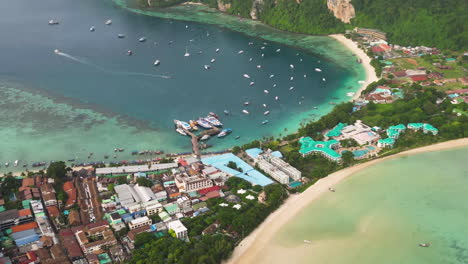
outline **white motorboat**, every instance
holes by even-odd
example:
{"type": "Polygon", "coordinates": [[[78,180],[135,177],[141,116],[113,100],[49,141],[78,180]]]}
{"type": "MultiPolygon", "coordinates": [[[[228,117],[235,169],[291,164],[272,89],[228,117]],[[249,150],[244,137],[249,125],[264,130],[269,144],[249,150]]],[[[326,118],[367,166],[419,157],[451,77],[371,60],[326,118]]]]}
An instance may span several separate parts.
{"type": "Polygon", "coordinates": [[[177,128],[176,131],[180,134],[186,136],[187,136],[187,134],[183,129],[179,128],[177,128]]]}
{"type": "Polygon", "coordinates": [[[94,32],[95,31],[95,27],[93,26],[92,27],[91,26],[89,30],[91,31],[89,32],[94,32]]]}
{"type": "Polygon", "coordinates": [[[266,48],[263,46],[262,45],[261,50],[264,50],[266,48]]]}
{"type": "Polygon", "coordinates": [[[325,78],[321,78],[323,79],[321,80],[325,82],[327,80],[325,78]]]}
{"type": "Polygon", "coordinates": [[[292,91],[294,88],[292,85],[289,89],[289,91],[292,91]]]}
{"type": "Polygon", "coordinates": [[[190,54],[187,49],[186,47],[186,53],[185,51],[184,57],[186,57],[190,56],[190,54]]]}
{"type": "Polygon", "coordinates": [[[431,245],[428,243],[420,243],[419,246],[422,247],[428,247],[431,245]]]}
{"type": "Polygon", "coordinates": [[[54,20],[49,20],[48,23],[50,25],[57,25],[60,23],[58,21],[54,20]]]}
{"type": "Polygon", "coordinates": [[[250,103],[251,102],[247,101],[243,103],[244,106],[248,106],[250,103]]]}
{"type": "Polygon", "coordinates": [[[277,96],[275,96],[275,100],[278,101],[279,99],[279,97],[277,96]]]}
{"type": "Polygon", "coordinates": [[[290,68],[293,69],[295,68],[293,64],[290,64],[290,68]]]}
{"type": "Polygon", "coordinates": [[[185,28],[188,29],[188,25],[185,25],[185,28]]]}
{"type": "Polygon", "coordinates": [[[110,19],[106,21],[105,24],[106,25],[111,25],[112,23],[112,19],[111,21],[110,19]]]}
{"type": "Polygon", "coordinates": [[[262,59],[264,56],[263,52],[261,55],[262,59]]]}
{"type": "Polygon", "coordinates": [[[221,50],[218,48],[214,51],[217,53],[221,50]]]}
{"type": "Polygon", "coordinates": [[[315,68],[315,71],[317,72],[321,72],[323,71],[319,68],[315,68]]]}
{"type": "Polygon", "coordinates": [[[263,67],[260,65],[255,66],[259,69],[263,67]]]}
{"type": "Polygon", "coordinates": [[[251,82],[250,81],[249,86],[253,86],[255,83],[256,82],[251,82]]]}
{"type": "Polygon", "coordinates": [[[55,54],[59,54],[61,52],[57,49],[55,49],[54,52],[55,54]]]}
{"type": "Polygon", "coordinates": [[[210,135],[205,135],[201,137],[200,140],[205,141],[203,140],[208,140],[210,137],[210,135]]]}
{"type": "Polygon", "coordinates": [[[216,61],[213,57],[210,61],[212,63],[214,63],[216,61]]]}
{"type": "Polygon", "coordinates": [[[17,160],[15,160],[14,165],[16,168],[18,165],[19,161],[17,160]]]}
{"type": "Polygon", "coordinates": [[[273,83],[273,87],[276,87],[278,85],[274,84],[273,83]]]}
{"type": "Polygon", "coordinates": [[[128,57],[129,56],[133,55],[133,51],[132,50],[128,50],[127,53],[128,57]]]}
{"type": "Polygon", "coordinates": [[[308,240],[303,240],[304,244],[305,243],[311,244],[312,242],[308,240]]]}
{"type": "Polygon", "coordinates": [[[262,125],[264,125],[268,123],[270,121],[268,120],[264,120],[263,122],[262,120],[262,125]]]}
{"type": "Polygon", "coordinates": [[[268,77],[271,78],[272,78],[276,75],[272,74],[268,77]]]}
{"type": "Polygon", "coordinates": [[[248,45],[253,45],[253,42],[249,42],[248,45]]]}
{"type": "Polygon", "coordinates": [[[155,66],[159,66],[160,64],[160,60],[155,60],[153,64],[155,66]]]}
{"type": "Polygon", "coordinates": [[[348,92],[346,95],[350,97],[352,97],[356,94],[353,92],[348,92]]]}
{"type": "Polygon", "coordinates": [[[269,91],[265,89],[264,92],[266,94],[270,93],[269,92],[269,91]]]}
{"type": "Polygon", "coordinates": [[[304,74],[304,78],[307,78],[307,76],[308,75],[304,74]]]}
{"type": "Polygon", "coordinates": [[[364,84],[366,82],[362,80],[361,80],[357,82],[360,84],[364,84]]]}
{"type": "Polygon", "coordinates": [[[245,114],[250,114],[248,111],[244,109],[244,110],[241,111],[245,114]]]}
{"type": "Polygon", "coordinates": [[[117,34],[118,38],[125,38],[125,35],[123,34],[118,34],[118,36],[117,34]]]}
{"type": "Polygon", "coordinates": [[[265,111],[264,113],[265,117],[267,115],[269,115],[270,111],[265,111]]]}
{"type": "Polygon", "coordinates": [[[238,51],[238,54],[243,54],[244,52],[245,51],[242,50],[238,51]]]}
{"type": "Polygon", "coordinates": [[[292,75],[290,78],[290,81],[293,81],[294,79],[294,77],[292,75]]]}
{"type": "Polygon", "coordinates": [[[266,104],[262,104],[262,105],[265,109],[267,106],[266,104]]]}
{"type": "Polygon", "coordinates": [[[249,62],[253,61],[253,58],[249,58],[249,62]]]}
{"type": "Polygon", "coordinates": [[[141,39],[140,37],[138,41],[141,42],[145,42],[147,39],[145,37],[141,37],[141,39]]]}
{"type": "Polygon", "coordinates": [[[244,77],[248,79],[251,77],[247,74],[243,74],[243,78],[244,77]]]}
{"type": "Polygon", "coordinates": [[[276,51],[276,52],[280,52],[282,50],[278,48],[276,51]]]}
{"type": "Polygon", "coordinates": [[[211,69],[210,68],[210,65],[204,65],[204,69],[207,70],[211,69]]]}

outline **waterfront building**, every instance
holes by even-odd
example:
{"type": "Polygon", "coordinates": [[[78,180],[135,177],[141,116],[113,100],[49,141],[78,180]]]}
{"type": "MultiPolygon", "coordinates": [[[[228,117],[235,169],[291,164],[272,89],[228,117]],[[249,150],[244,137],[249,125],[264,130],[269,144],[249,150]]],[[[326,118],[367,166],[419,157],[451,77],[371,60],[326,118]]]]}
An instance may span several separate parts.
{"type": "Polygon", "coordinates": [[[362,28],[356,27],[354,30],[357,34],[369,37],[385,40],[387,39],[386,37],[386,33],[378,30],[372,29],[362,28]]]}
{"type": "Polygon", "coordinates": [[[256,162],[260,169],[261,169],[271,176],[273,178],[282,184],[288,184],[289,182],[289,176],[282,171],[278,168],[267,161],[267,160],[261,159],[256,162]]]}
{"type": "Polygon", "coordinates": [[[131,221],[130,222],[128,225],[130,230],[132,230],[143,226],[148,225],[148,226],[152,224],[152,221],[147,216],[143,216],[135,219],[131,221]]]}
{"type": "Polygon", "coordinates": [[[191,175],[185,174],[187,173],[182,173],[175,175],[175,183],[179,190],[187,193],[189,192],[196,191],[213,186],[213,182],[209,177],[202,175],[198,175],[194,170],[190,170],[193,172],[188,172],[193,175],[191,175]]]}
{"type": "Polygon", "coordinates": [[[174,231],[177,238],[180,239],[184,240],[188,238],[188,231],[186,227],[184,226],[180,220],[175,220],[168,223],[167,224],[168,229],[174,231]]]}
{"type": "Polygon", "coordinates": [[[400,133],[404,132],[406,130],[406,126],[402,124],[398,124],[400,125],[390,126],[386,131],[388,137],[396,139],[399,137],[400,133]]]}
{"type": "Polygon", "coordinates": [[[390,147],[391,148],[394,146],[395,140],[394,138],[386,138],[384,139],[379,139],[377,145],[380,148],[390,147]]]}
{"type": "Polygon", "coordinates": [[[141,172],[155,172],[168,169],[177,168],[178,167],[177,163],[163,163],[161,164],[142,165],[128,166],[113,167],[97,168],[96,171],[96,175],[127,175],[136,173],[141,172]]]}
{"type": "Polygon", "coordinates": [[[301,145],[299,152],[304,156],[316,153],[321,155],[333,161],[337,162],[341,161],[341,154],[340,154],[334,150],[340,147],[340,142],[334,139],[327,141],[316,141],[309,137],[303,137],[298,141],[301,145]]]}
{"type": "MultiPolygon", "coordinates": [[[[371,129],[372,128],[363,123],[361,120],[357,120],[353,125],[342,126],[339,136],[333,137],[338,140],[352,139],[356,141],[359,145],[363,145],[372,143],[377,141],[381,137],[371,129]]],[[[338,134],[336,130],[334,135],[338,134]]],[[[339,127],[338,124],[335,128],[339,127]]]]}
{"type": "Polygon", "coordinates": [[[280,158],[278,157],[283,155],[275,154],[269,149],[264,152],[260,149],[250,149],[245,152],[250,153],[249,156],[254,157],[254,161],[259,167],[261,169],[267,173],[273,178],[279,182],[283,184],[288,184],[290,181],[290,177],[294,180],[299,180],[301,177],[301,172],[280,158]]]}
{"type": "Polygon", "coordinates": [[[434,135],[437,135],[438,133],[438,129],[429,124],[423,123],[409,123],[407,126],[407,128],[414,131],[418,131],[422,130],[424,134],[431,133],[434,135]]]}
{"type": "Polygon", "coordinates": [[[133,205],[137,204],[141,202],[146,202],[156,200],[155,196],[151,189],[147,187],[136,185],[121,184],[123,185],[118,185],[114,187],[114,189],[118,196],[121,204],[124,208],[128,208],[133,205]]]}

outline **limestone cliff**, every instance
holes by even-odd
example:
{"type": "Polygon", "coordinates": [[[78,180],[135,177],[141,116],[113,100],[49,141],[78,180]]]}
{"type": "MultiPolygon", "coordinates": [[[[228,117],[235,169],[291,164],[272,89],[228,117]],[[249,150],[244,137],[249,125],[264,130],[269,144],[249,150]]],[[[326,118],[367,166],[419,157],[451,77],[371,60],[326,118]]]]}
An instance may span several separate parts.
{"type": "Polygon", "coordinates": [[[231,7],[231,4],[230,3],[226,3],[226,4],[222,1],[224,0],[217,0],[218,8],[220,11],[225,12],[231,7]]]}
{"type": "Polygon", "coordinates": [[[346,23],[350,23],[350,20],[355,17],[355,11],[353,5],[351,4],[351,0],[327,0],[327,3],[328,9],[332,11],[335,17],[339,19],[343,22],[346,23]]]}
{"type": "Polygon", "coordinates": [[[258,15],[261,11],[261,9],[264,3],[263,0],[254,0],[252,6],[251,12],[250,13],[250,17],[255,20],[259,19],[258,18],[258,15]]]}

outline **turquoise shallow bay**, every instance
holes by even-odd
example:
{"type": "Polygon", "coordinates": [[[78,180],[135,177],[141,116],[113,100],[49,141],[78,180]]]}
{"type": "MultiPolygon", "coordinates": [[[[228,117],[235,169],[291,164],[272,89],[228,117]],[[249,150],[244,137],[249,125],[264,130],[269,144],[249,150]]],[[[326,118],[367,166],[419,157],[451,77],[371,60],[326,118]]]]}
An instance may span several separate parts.
{"type": "Polygon", "coordinates": [[[0,3],[0,50],[5,51],[0,53],[0,119],[3,123],[0,127],[0,171],[11,171],[13,167],[5,168],[4,163],[19,160],[27,162],[74,159],[78,162],[101,161],[105,154],[113,154],[113,148],[125,148],[125,152],[117,154],[116,160],[136,159],[128,153],[133,150],[163,150],[167,152],[190,152],[190,141],[174,132],[173,119],[188,120],[203,116],[211,111],[221,114],[225,108],[233,114],[222,118],[225,126],[234,129],[233,135],[221,140],[212,138],[208,143],[214,145],[213,150],[221,150],[267,136],[284,135],[297,129],[301,122],[317,118],[331,110],[330,102],[342,102],[350,99],[345,93],[358,91],[358,81],[365,79],[365,73],[353,54],[330,37],[314,37],[280,32],[256,22],[244,21],[199,7],[175,7],[162,14],[155,12],[139,14],[134,10],[123,8],[110,0],[95,1],[47,0],[37,2],[19,1],[0,3]],[[212,58],[217,59],[208,72],[202,65],[209,64],[212,58]],[[59,20],[60,26],[46,25],[50,19],[59,20]],[[240,112],[245,108],[252,112],[248,117],[240,112]],[[54,49],[58,49],[67,56],[54,55],[54,49]],[[162,60],[159,67],[152,66],[155,59],[162,60]],[[145,43],[137,42],[142,35],[148,39],[145,43]],[[103,25],[107,19],[112,19],[112,26],[103,25]],[[125,56],[128,49],[133,50],[134,56],[125,56]],[[183,57],[186,49],[192,54],[189,58],[183,57]],[[173,79],[162,79],[160,75],[171,75],[173,79]],[[248,80],[241,76],[247,72],[252,78],[248,80]],[[251,106],[242,106],[243,101],[251,101],[251,106]],[[260,125],[265,118],[270,121],[268,125],[260,125]],[[126,38],[118,39],[116,34],[125,34],[126,38]],[[89,152],[95,153],[91,159],[86,158],[89,152]],[[313,68],[320,68],[324,71],[318,74],[313,68]],[[271,112],[267,118],[262,113],[267,110],[271,112]],[[95,26],[95,32],[88,31],[91,26],[95,26]],[[249,86],[250,81],[255,81],[255,86],[249,86]],[[266,109],[262,107],[263,102],[268,105],[266,109]],[[293,71],[289,64],[296,65],[293,71]],[[240,56],[238,50],[245,50],[240,56]],[[273,99],[279,95],[279,102],[273,99]]]}
{"type": "Polygon", "coordinates": [[[427,153],[384,161],[353,175],[337,185],[335,193],[326,193],[306,207],[295,219],[287,223],[283,229],[277,233],[264,251],[257,263],[280,263],[286,259],[291,263],[364,264],[378,263],[385,264],[399,263],[420,264],[464,264],[468,263],[468,192],[468,169],[466,165],[468,154],[468,148],[427,153]],[[417,245],[423,242],[431,243],[430,248],[422,248],[417,245]],[[311,240],[312,244],[303,243],[304,239],[311,240]]]}

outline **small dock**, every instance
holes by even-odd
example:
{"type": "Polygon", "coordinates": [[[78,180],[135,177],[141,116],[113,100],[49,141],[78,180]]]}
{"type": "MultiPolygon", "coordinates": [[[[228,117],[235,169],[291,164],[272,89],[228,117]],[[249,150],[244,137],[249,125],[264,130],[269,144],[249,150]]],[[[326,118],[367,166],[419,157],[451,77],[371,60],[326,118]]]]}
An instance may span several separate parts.
{"type": "Polygon", "coordinates": [[[184,129],[184,132],[191,137],[192,146],[193,152],[196,156],[199,160],[201,156],[200,150],[199,143],[200,138],[206,135],[211,135],[209,136],[215,135],[220,133],[221,131],[219,128],[215,127],[212,128],[201,132],[198,136],[196,135],[192,132],[184,129]]]}

